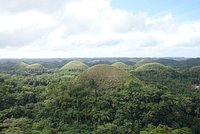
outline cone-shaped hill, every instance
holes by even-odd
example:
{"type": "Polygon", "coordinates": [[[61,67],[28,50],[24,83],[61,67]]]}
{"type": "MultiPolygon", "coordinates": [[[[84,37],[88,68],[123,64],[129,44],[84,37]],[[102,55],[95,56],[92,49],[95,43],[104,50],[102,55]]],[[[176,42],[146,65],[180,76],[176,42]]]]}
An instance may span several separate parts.
{"type": "Polygon", "coordinates": [[[159,63],[148,63],[138,67],[132,72],[133,74],[134,75],[140,79],[144,80],[157,82],[161,81],[165,81],[171,79],[171,80],[176,78],[178,79],[180,74],[177,72],[172,68],[159,63]]]}
{"type": "Polygon", "coordinates": [[[138,81],[138,79],[136,78],[131,77],[128,73],[121,69],[119,69],[110,65],[103,64],[99,64],[92,67],[83,72],[83,74],[82,74],[78,77],[77,81],[84,85],[86,87],[91,87],[100,90],[104,90],[113,88],[118,86],[123,85],[127,82],[134,80],[138,81]]]}
{"type": "Polygon", "coordinates": [[[200,73],[200,66],[195,66],[191,68],[190,71],[192,73],[200,73]]]}
{"type": "Polygon", "coordinates": [[[145,72],[152,71],[159,72],[170,71],[173,69],[169,67],[159,63],[154,63],[156,62],[152,63],[148,63],[138,67],[138,68],[135,69],[136,72],[145,72]]]}
{"type": "Polygon", "coordinates": [[[17,63],[16,68],[19,70],[44,70],[45,69],[42,65],[37,63],[33,64],[30,64],[30,65],[24,62],[19,62],[21,63],[17,63]]]}
{"type": "Polygon", "coordinates": [[[79,61],[70,61],[70,62],[64,65],[60,70],[76,71],[83,71],[87,69],[89,67],[87,65],[79,61]]]}
{"type": "Polygon", "coordinates": [[[40,70],[45,68],[40,64],[36,63],[34,64],[32,64],[28,66],[29,69],[34,70],[40,70]]]}
{"type": "Polygon", "coordinates": [[[126,69],[128,67],[125,63],[121,62],[116,62],[111,65],[117,68],[124,69],[126,69]]]}
{"type": "Polygon", "coordinates": [[[20,62],[16,64],[16,68],[19,69],[25,69],[30,65],[24,62],[20,62]]]}

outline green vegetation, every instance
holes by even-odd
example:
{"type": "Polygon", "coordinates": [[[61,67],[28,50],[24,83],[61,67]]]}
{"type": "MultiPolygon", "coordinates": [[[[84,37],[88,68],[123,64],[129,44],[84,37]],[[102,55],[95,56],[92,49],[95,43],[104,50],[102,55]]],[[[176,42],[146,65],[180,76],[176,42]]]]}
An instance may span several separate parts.
{"type": "Polygon", "coordinates": [[[16,67],[17,69],[22,70],[41,70],[45,69],[42,65],[37,63],[33,64],[30,64],[30,65],[24,62],[21,62],[17,64],[16,67]]]}
{"type": "Polygon", "coordinates": [[[200,85],[200,66],[193,66],[195,67],[191,67],[189,70],[188,74],[192,82],[192,84],[200,85]]]}
{"type": "Polygon", "coordinates": [[[160,80],[166,80],[168,78],[172,79],[173,78],[177,76],[178,78],[178,72],[177,72],[170,67],[163,65],[159,63],[148,63],[143,65],[142,65],[138,67],[134,70],[133,69],[132,74],[137,76],[139,78],[143,80],[156,81],[160,82],[160,80]]]}
{"type": "MultiPolygon", "coordinates": [[[[136,68],[130,67],[125,70],[106,64],[99,64],[91,67],[85,70],[68,70],[60,71],[60,67],[69,60],[62,60],[62,63],[58,61],[52,60],[37,61],[33,60],[22,62],[1,61],[0,82],[0,134],[198,134],[200,131],[200,89],[196,88],[200,83],[199,66],[182,66],[183,61],[178,61],[174,60],[172,64],[177,66],[173,67],[157,63],[147,63],[136,68]],[[38,68],[42,69],[45,65],[45,71],[38,71],[38,68]],[[56,63],[61,63],[58,65],[53,65],[56,63]]],[[[107,63],[112,63],[117,59],[101,59],[107,63]]],[[[95,59],[80,59],[87,64],[95,59]]],[[[123,59],[125,64],[130,59],[123,59]]],[[[199,63],[194,63],[195,60],[191,60],[193,64],[197,65],[199,63]]]]}
{"type": "Polygon", "coordinates": [[[136,62],[135,67],[138,67],[147,63],[152,63],[153,61],[149,59],[141,59],[140,61],[136,62]]]}
{"type": "Polygon", "coordinates": [[[72,61],[68,63],[63,66],[60,70],[64,70],[75,71],[82,71],[87,69],[89,67],[87,65],[79,61],[72,61]]]}
{"type": "Polygon", "coordinates": [[[45,68],[40,64],[36,63],[34,64],[32,64],[28,66],[28,69],[35,70],[40,70],[45,68]]]}
{"type": "Polygon", "coordinates": [[[111,65],[117,68],[123,69],[127,69],[128,66],[124,63],[122,62],[116,62],[111,65]]]}
{"type": "Polygon", "coordinates": [[[25,69],[30,65],[24,62],[19,62],[21,63],[17,63],[16,67],[19,69],[25,69]]]}
{"type": "Polygon", "coordinates": [[[40,64],[36,63],[32,64],[28,64],[24,62],[19,62],[21,63],[17,63],[13,68],[11,72],[15,74],[17,73],[20,74],[27,75],[31,73],[32,74],[41,74],[45,72],[46,72],[46,68],[40,64]],[[15,71],[16,69],[16,73],[15,71]]]}
{"type": "Polygon", "coordinates": [[[136,72],[147,71],[145,72],[150,71],[154,71],[159,72],[160,71],[165,72],[171,69],[172,68],[170,68],[159,63],[148,63],[146,64],[145,64],[135,69],[136,72]]]}
{"type": "Polygon", "coordinates": [[[195,66],[191,68],[190,71],[192,73],[200,73],[200,66],[195,66]]]}
{"type": "Polygon", "coordinates": [[[163,65],[164,64],[156,63],[148,63],[141,66],[140,66],[131,72],[133,76],[135,76],[144,81],[148,83],[151,83],[156,85],[160,87],[167,88],[174,91],[175,92],[181,92],[184,90],[186,90],[191,87],[191,83],[190,82],[185,75],[185,74],[179,72],[171,67],[163,65]]]}

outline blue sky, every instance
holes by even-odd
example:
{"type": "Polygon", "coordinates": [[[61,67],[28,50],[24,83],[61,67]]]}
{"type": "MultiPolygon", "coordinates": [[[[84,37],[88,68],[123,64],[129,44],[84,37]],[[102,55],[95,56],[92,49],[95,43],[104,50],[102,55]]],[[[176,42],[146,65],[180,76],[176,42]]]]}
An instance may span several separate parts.
{"type": "Polygon", "coordinates": [[[80,57],[200,57],[200,7],[199,9],[200,0],[57,0],[0,0],[0,58],[57,58],[80,57]]]}
{"type": "Polygon", "coordinates": [[[188,21],[195,20],[200,20],[200,15],[199,17],[200,9],[200,1],[198,0],[112,0],[112,3],[111,3],[114,8],[118,8],[126,10],[130,12],[137,13],[141,12],[145,12],[152,16],[154,16],[158,14],[167,13],[169,12],[174,14],[175,15],[180,19],[188,21]]]}

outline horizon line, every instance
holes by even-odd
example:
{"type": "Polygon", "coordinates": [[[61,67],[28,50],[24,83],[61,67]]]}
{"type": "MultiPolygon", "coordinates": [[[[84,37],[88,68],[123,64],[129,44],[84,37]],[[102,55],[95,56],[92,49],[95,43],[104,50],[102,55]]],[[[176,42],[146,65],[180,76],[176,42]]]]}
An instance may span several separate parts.
{"type": "Polygon", "coordinates": [[[193,57],[179,56],[181,57],[177,56],[166,56],[154,57],[148,56],[150,57],[147,56],[143,57],[137,56],[139,57],[44,57],[38,58],[40,57],[36,58],[32,58],[28,57],[24,58],[8,58],[10,57],[6,58],[0,58],[0,60],[5,59],[85,59],[98,58],[96,59],[101,58],[200,58],[200,57],[193,57]]]}

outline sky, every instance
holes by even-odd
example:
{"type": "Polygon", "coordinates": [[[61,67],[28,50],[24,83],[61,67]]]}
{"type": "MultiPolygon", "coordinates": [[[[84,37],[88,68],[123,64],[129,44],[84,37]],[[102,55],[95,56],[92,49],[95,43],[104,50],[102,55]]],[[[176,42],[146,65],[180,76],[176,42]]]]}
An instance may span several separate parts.
{"type": "Polygon", "coordinates": [[[200,57],[200,8],[197,7],[200,5],[200,0],[114,0],[0,0],[0,58],[60,58],[83,57],[200,57]]]}

